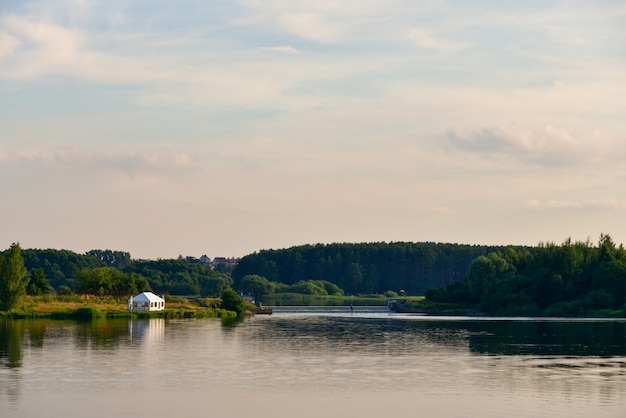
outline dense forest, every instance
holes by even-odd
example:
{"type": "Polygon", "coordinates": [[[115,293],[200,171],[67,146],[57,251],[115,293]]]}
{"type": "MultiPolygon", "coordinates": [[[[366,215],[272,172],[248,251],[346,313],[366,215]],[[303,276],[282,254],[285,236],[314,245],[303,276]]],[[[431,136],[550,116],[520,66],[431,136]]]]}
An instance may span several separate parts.
{"type": "Polygon", "coordinates": [[[78,254],[68,250],[44,249],[22,249],[21,254],[24,260],[24,263],[29,273],[35,269],[42,269],[49,284],[55,289],[61,289],[65,288],[72,289],[76,288],[76,279],[79,273],[85,269],[91,269],[108,266],[105,262],[93,256],[82,254],[78,254]]]}
{"type": "MultiPolygon", "coordinates": [[[[455,244],[394,242],[390,243],[344,243],[307,245],[277,250],[264,250],[243,257],[229,274],[195,258],[147,260],[133,260],[129,253],[109,250],[93,250],[81,255],[67,250],[47,250],[25,249],[21,253],[27,279],[25,291],[32,294],[73,292],[99,294],[126,295],[149,289],[160,294],[218,296],[230,288],[249,294],[257,300],[268,294],[346,295],[389,294],[403,291],[410,295],[426,295],[427,302],[471,306],[480,311],[494,315],[577,315],[596,310],[620,310],[626,308],[626,251],[622,245],[617,246],[608,235],[601,235],[598,243],[565,241],[562,245],[547,243],[532,247],[479,246],[455,244]]],[[[16,252],[19,247],[12,247],[0,254],[5,271],[21,275],[21,270],[11,267],[12,260],[21,258],[16,252]]]]}
{"type": "Polygon", "coordinates": [[[23,249],[22,254],[27,271],[41,270],[52,288],[58,291],[74,291],[119,294],[148,288],[159,293],[212,296],[220,294],[223,289],[230,286],[239,289],[242,279],[249,275],[261,276],[273,283],[284,285],[273,288],[298,292],[316,291],[313,287],[335,286],[331,293],[359,294],[382,293],[388,290],[398,291],[403,290],[411,294],[423,294],[430,288],[443,287],[463,279],[467,273],[470,264],[476,257],[504,249],[505,247],[450,244],[397,242],[393,243],[329,244],[307,245],[278,250],[265,250],[242,257],[230,275],[190,257],[173,259],[133,260],[128,252],[105,250],[92,250],[84,254],[78,254],[68,250],[40,249],[23,249]]]}
{"type": "Polygon", "coordinates": [[[464,278],[472,261],[479,256],[506,249],[504,247],[433,243],[416,243],[402,242],[382,243],[346,243],[307,245],[278,250],[264,250],[241,258],[231,275],[237,286],[245,275],[260,275],[272,282],[278,282],[290,285],[298,282],[310,280],[323,280],[331,282],[343,289],[346,294],[359,294],[382,293],[389,290],[397,291],[404,290],[409,294],[422,295],[429,289],[447,286],[464,278]]]}
{"type": "Polygon", "coordinates": [[[214,296],[220,295],[223,289],[232,285],[232,280],[229,276],[211,268],[198,260],[189,258],[157,260],[133,260],[128,252],[105,250],[92,250],[84,254],[78,254],[68,250],[40,249],[25,249],[21,252],[27,272],[42,271],[51,288],[61,292],[74,291],[89,293],[98,293],[118,295],[129,294],[145,290],[151,290],[158,293],[166,293],[182,295],[191,295],[214,296]]]}
{"type": "Polygon", "coordinates": [[[550,243],[527,249],[517,249],[512,248],[478,257],[471,264],[465,279],[440,289],[431,289],[426,293],[429,301],[462,304],[474,304],[483,312],[493,315],[518,315],[575,316],[594,311],[626,310],[626,249],[622,246],[617,247],[609,235],[602,235],[597,246],[589,242],[573,242],[567,239],[561,246],[550,243]]]}

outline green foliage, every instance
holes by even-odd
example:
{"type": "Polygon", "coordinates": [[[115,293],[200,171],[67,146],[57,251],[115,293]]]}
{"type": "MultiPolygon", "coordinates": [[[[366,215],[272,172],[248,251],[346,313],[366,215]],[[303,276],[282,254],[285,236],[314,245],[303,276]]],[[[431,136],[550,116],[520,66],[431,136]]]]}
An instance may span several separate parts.
{"type": "Polygon", "coordinates": [[[263,295],[270,294],[273,290],[273,288],[269,281],[264,277],[256,275],[247,275],[242,278],[239,287],[244,293],[248,293],[252,295],[254,299],[256,304],[258,305],[263,295]]]}
{"type": "Polygon", "coordinates": [[[327,290],[316,281],[309,280],[307,281],[300,281],[290,286],[290,292],[295,293],[313,295],[319,295],[323,296],[328,295],[327,290]]]}
{"type": "Polygon", "coordinates": [[[219,273],[212,273],[209,275],[204,275],[199,278],[200,286],[200,295],[203,297],[219,297],[223,291],[225,289],[232,286],[233,282],[232,278],[224,274],[219,273]]]}
{"type": "Polygon", "coordinates": [[[383,295],[346,296],[332,295],[317,295],[297,293],[275,293],[263,297],[263,304],[269,306],[344,306],[348,307],[352,304],[359,306],[387,306],[387,297],[383,295]]]}
{"type": "Polygon", "coordinates": [[[99,260],[103,263],[110,267],[113,267],[121,270],[125,268],[130,264],[131,260],[130,253],[126,252],[119,251],[105,250],[91,250],[86,253],[86,255],[91,256],[99,260]]]}
{"type": "Polygon", "coordinates": [[[76,277],[77,286],[76,288],[78,292],[102,295],[114,295],[118,296],[136,294],[141,292],[151,290],[147,281],[143,276],[136,273],[126,274],[112,267],[101,267],[99,268],[82,270],[76,277]]]}
{"type": "Polygon", "coordinates": [[[478,257],[472,263],[465,280],[443,288],[429,290],[426,296],[430,301],[454,303],[473,303],[486,313],[498,315],[542,315],[575,316],[597,312],[610,312],[622,309],[626,296],[626,250],[621,246],[617,248],[609,235],[602,235],[596,248],[589,241],[572,243],[569,239],[559,246],[551,243],[541,244],[535,248],[516,250],[511,248],[501,252],[478,257]]]}
{"type": "Polygon", "coordinates": [[[99,318],[104,318],[105,314],[98,309],[89,307],[84,307],[82,308],[78,308],[72,315],[73,318],[81,320],[89,320],[99,318]]]}
{"type": "Polygon", "coordinates": [[[18,243],[13,243],[5,256],[0,256],[0,311],[8,311],[14,308],[25,294],[28,283],[27,272],[21,253],[21,249],[18,243]]]}
{"type": "Polygon", "coordinates": [[[27,289],[27,293],[30,295],[39,295],[49,293],[53,290],[46,278],[45,271],[41,268],[36,268],[31,271],[31,273],[27,289]]]}
{"type": "MultiPolygon", "coordinates": [[[[439,288],[461,280],[467,273],[471,262],[477,257],[492,252],[505,250],[505,247],[494,247],[431,243],[416,243],[397,242],[393,243],[371,243],[351,244],[345,243],[308,245],[279,250],[264,250],[241,258],[232,273],[235,284],[235,288],[239,288],[242,278],[248,275],[258,275],[266,278],[272,283],[280,283],[291,285],[311,280],[318,281],[322,280],[332,283],[349,294],[380,293],[390,289],[397,292],[402,288],[409,294],[422,295],[430,288],[439,288]]],[[[335,291],[326,289],[330,295],[335,291]]],[[[284,289],[274,289],[276,293],[284,289]]]]}
{"type": "Polygon", "coordinates": [[[246,308],[244,300],[238,293],[231,288],[226,288],[222,293],[221,298],[222,300],[219,308],[234,312],[239,316],[245,312],[246,308]]]}
{"type": "Polygon", "coordinates": [[[233,284],[230,278],[222,273],[212,270],[200,261],[193,259],[180,258],[143,261],[145,260],[134,260],[123,272],[133,272],[146,277],[154,291],[160,293],[168,293],[178,295],[188,295],[219,296],[224,288],[233,284]]]}
{"type": "Polygon", "coordinates": [[[90,255],[82,255],[66,250],[60,250],[48,249],[44,250],[34,249],[24,249],[22,253],[25,265],[29,272],[37,268],[43,269],[47,280],[53,288],[58,289],[62,286],[66,288],[74,288],[75,284],[74,278],[82,269],[90,269],[107,266],[105,263],[90,255]]]}

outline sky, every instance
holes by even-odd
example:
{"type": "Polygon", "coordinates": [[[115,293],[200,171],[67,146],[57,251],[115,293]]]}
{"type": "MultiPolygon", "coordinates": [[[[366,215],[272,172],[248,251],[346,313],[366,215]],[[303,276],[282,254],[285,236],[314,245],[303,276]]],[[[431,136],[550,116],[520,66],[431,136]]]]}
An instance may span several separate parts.
{"type": "Polygon", "coordinates": [[[128,250],[133,258],[172,258],[182,256],[239,257],[261,250],[316,243],[401,241],[501,245],[536,245],[543,242],[598,241],[600,234],[609,234],[616,243],[626,243],[626,4],[621,0],[462,1],[413,0],[186,0],[174,1],[0,0],[0,249],[19,241],[22,248],[66,249],[81,253],[94,249],[128,250]]]}

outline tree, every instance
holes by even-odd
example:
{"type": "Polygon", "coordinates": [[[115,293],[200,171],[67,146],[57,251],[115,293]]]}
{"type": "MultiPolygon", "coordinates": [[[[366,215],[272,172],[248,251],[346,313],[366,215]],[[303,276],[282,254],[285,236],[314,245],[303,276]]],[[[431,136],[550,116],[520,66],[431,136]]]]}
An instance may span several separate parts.
{"type": "Polygon", "coordinates": [[[0,258],[0,310],[7,311],[13,309],[25,294],[28,283],[27,272],[21,253],[21,249],[18,242],[11,245],[11,246],[6,256],[0,258]]]}
{"type": "Polygon", "coordinates": [[[141,275],[137,273],[132,273],[126,274],[112,267],[102,267],[93,269],[83,269],[76,277],[78,292],[105,295],[114,295],[118,296],[134,294],[139,292],[151,290],[147,280],[141,275]]]}
{"type": "Polygon", "coordinates": [[[261,301],[263,295],[271,293],[273,288],[268,280],[264,277],[257,275],[246,275],[241,279],[240,287],[243,292],[249,292],[253,297],[257,306],[261,301]]]}
{"type": "Polygon", "coordinates": [[[49,293],[52,289],[50,285],[47,280],[45,272],[42,268],[34,268],[31,272],[30,278],[27,289],[27,293],[31,295],[40,295],[44,293],[49,293]]]}
{"type": "Polygon", "coordinates": [[[219,297],[225,289],[233,285],[233,280],[229,276],[216,272],[215,274],[208,277],[200,277],[200,293],[202,297],[219,297]]]}
{"type": "Polygon", "coordinates": [[[239,317],[244,313],[246,309],[243,297],[231,288],[227,288],[222,292],[221,296],[222,302],[221,300],[220,308],[227,310],[236,312],[239,317]]]}

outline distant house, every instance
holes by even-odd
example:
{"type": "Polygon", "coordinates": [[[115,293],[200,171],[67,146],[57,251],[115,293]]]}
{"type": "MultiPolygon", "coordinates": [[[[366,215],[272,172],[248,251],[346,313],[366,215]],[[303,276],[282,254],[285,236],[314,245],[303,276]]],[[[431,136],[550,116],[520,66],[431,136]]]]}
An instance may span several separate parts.
{"type": "Polygon", "coordinates": [[[234,268],[237,264],[238,262],[239,261],[235,258],[215,257],[211,263],[210,266],[214,269],[219,265],[224,265],[230,268],[234,268]]]}
{"type": "Polygon", "coordinates": [[[144,292],[140,294],[130,298],[128,302],[128,309],[132,311],[157,311],[164,310],[165,304],[165,300],[151,292],[144,292]]]}

